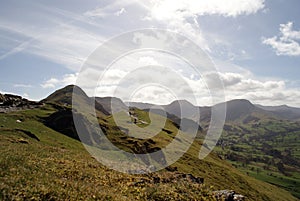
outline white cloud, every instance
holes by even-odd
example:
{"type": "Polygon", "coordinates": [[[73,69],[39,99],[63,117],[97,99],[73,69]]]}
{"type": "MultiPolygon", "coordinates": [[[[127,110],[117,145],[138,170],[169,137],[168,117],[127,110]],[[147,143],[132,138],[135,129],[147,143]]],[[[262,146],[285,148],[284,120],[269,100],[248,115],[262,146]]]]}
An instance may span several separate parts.
{"type": "Polygon", "coordinates": [[[133,5],[136,13],[141,13],[142,18],[136,19],[138,24],[142,23],[143,26],[148,25],[163,28],[167,28],[185,35],[193,40],[200,45],[206,50],[210,49],[205,37],[197,20],[198,16],[209,15],[221,15],[227,17],[235,17],[241,15],[253,14],[260,10],[263,10],[264,6],[264,0],[230,0],[232,1],[216,0],[205,1],[199,0],[153,0],[149,1],[145,0],[131,0],[129,1],[121,0],[119,1],[113,1],[109,4],[95,9],[87,11],[84,15],[92,18],[103,18],[116,14],[118,15],[124,13],[126,8],[133,5]]]}
{"type": "Polygon", "coordinates": [[[201,1],[197,0],[188,0],[190,1],[182,0],[154,0],[155,3],[152,9],[151,15],[156,18],[160,20],[168,20],[184,18],[192,17],[202,15],[222,15],[228,17],[235,17],[239,15],[246,14],[251,14],[255,13],[259,10],[264,8],[264,0],[233,0],[229,1],[219,0],[201,1]]]}
{"type": "Polygon", "coordinates": [[[286,24],[280,24],[280,37],[276,36],[269,38],[263,38],[263,44],[270,45],[275,51],[277,55],[297,56],[300,56],[300,47],[299,43],[300,37],[300,31],[297,31],[293,30],[293,22],[289,22],[286,24]]]}
{"type": "Polygon", "coordinates": [[[60,81],[59,80],[55,78],[52,78],[46,81],[42,84],[40,85],[44,88],[55,88],[58,83],[59,85],[60,81]]]}
{"type": "Polygon", "coordinates": [[[42,88],[53,88],[62,87],[68,85],[77,83],[76,82],[76,81],[78,74],[76,73],[74,74],[65,74],[62,78],[58,79],[60,78],[51,78],[43,83],[41,85],[42,88]]]}
{"type": "Polygon", "coordinates": [[[226,95],[226,100],[238,99],[242,98],[247,99],[253,102],[253,103],[257,103],[265,105],[278,105],[287,104],[293,106],[298,106],[299,108],[300,89],[294,88],[290,88],[286,86],[286,81],[282,80],[272,79],[262,80],[257,78],[237,73],[220,73],[220,77],[221,77],[224,83],[226,95]]]}
{"type": "Polygon", "coordinates": [[[197,43],[202,46],[204,50],[210,51],[209,45],[208,45],[204,35],[201,30],[197,20],[197,16],[210,15],[221,15],[227,17],[234,17],[245,14],[246,15],[255,13],[260,10],[264,8],[264,0],[233,0],[229,1],[219,0],[202,1],[196,0],[152,0],[153,3],[150,9],[150,13],[147,19],[155,19],[166,24],[168,28],[179,32],[189,37],[197,43]]]}

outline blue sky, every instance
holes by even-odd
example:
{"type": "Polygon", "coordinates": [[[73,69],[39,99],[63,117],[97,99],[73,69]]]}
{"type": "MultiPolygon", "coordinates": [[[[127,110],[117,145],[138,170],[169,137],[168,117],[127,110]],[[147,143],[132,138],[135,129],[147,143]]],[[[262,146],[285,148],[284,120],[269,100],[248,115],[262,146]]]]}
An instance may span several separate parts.
{"type": "MultiPolygon", "coordinates": [[[[245,98],[255,103],[267,105],[278,105],[285,104],[300,107],[300,25],[299,0],[233,0],[229,3],[221,0],[202,1],[196,0],[154,0],[150,1],[126,0],[113,1],[107,0],[68,1],[64,0],[41,1],[10,1],[0,1],[0,92],[5,93],[14,93],[36,100],[42,99],[58,88],[75,82],[82,65],[91,53],[105,41],[117,35],[133,30],[147,28],[155,28],[168,29],[182,34],[196,42],[214,61],[225,86],[226,99],[245,98]]],[[[148,89],[148,97],[139,96],[133,100],[150,102],[159,99],[162,104],[172,100],[171,96],[163,96],[158,90],[148,89]]],[[[152,55],[141,56],[140,60],[152,63],[160,62],[152,55]]],[[[112,95],[111,89],[99,90],[99,96],[105,96],[112,95]]],[[[123,76],[123,71],[115,69],[114,76],[123,76]]],[[[204,99],[198,98],[201,105],[210,104],[204,99]]]]}

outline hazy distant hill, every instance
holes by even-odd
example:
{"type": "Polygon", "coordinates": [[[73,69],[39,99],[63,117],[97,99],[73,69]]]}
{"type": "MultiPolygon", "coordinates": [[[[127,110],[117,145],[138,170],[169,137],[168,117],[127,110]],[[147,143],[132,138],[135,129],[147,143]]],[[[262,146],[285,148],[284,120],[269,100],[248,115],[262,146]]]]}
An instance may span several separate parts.
{"type": "Polygon", "coordinates": [[[164,107],[165,111],[171,114],[173,114],[179,117],[181,116],[184,118],[192,119],[197,121],[196,116],[197,118],[197,113],[199,116],[199,107],[197,107],[192,104],[186,100],[176,100],[178,101],[174,101],[168,105],[165,105],[164,107]]]}
{"type": "Polygon", "coordinates": [[[127,111],[128,109],[128,108],[123,102],[121,99],[114,97],[96,97],[95,100],[102,105],[109,114],[113,114],[111,113],[114,112],[127,111]]]}
{"type": "MultiPolygon", "coordinates": [[[[252,104],[250,101],[242,99],[237,99],[216,105],[217,108],[220,105],[225,105],[226,109],[226,121],[241,121],[246,119],[253,115],[263,117],[263,116],[276,117],[275,114],[262,108],[252,104]]],[[[185,118],[193,120],[198,122],[197,115],[199,113],[201,123],[209,123],[211,116],[211,107],[207,106],[208,107],[199,107],[192,104],[185,100],[177,100],[179,101],[174,101],[168,105],[160,105],[167,113],[172,114],[178,117],[182,116],[181,115],[181,109],[185,112],[186,117],[185,118]]],[[[154,105],[146,103],[136,103],[129,103],[137,108],[144,109],[148,109],[154,105]]]]}
{"type": "Polygon", "coordinates": [[[149,109],[154,106],[156,105],[149,103],[135,102],[125,102],[126,105],[130,107],[135,107],[143,110],[145,109],[149,109]]]}
{"type": "Polygon", "coordinates": [[[276,115],[277,116],[281,118],[292,120],[300,120],[300,108],[291,107],[286,105],[276,106],[269,106],[255,105],[258,107],[267,111],[269,111],[276,115]]]}

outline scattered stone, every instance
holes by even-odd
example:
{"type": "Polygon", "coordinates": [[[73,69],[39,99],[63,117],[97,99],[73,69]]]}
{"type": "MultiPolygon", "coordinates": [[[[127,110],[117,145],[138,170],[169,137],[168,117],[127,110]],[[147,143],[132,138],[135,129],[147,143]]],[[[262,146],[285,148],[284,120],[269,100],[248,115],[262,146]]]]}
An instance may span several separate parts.
{"type": "Polygon", "coordinates": [[[26,139],[22,138],[19,138],[17,141],[18,143],[29,144],[29,143],[26,139]]]}
{"type": "Polygon", "coordinates": [[[21,123],[23,121],[20,120],[16,120],[16,123],[21,123]]]}
{"type": "Polygon", "coordinates": [[[222,201],[220,200],[224,201],[222,200],[229,201],[244,201],[245,199],[245,197],[244,196],[239,194],[235,194],[235,191],[231,190],[220,190],[218,191],[214,191],[214,194],[216,199],[222,201]]]}
{"type": "Polygon", "coordinates": [[[236,201],[244,201],[245,200],[245,196],[239,194],[235,194],[233,200],[236,201]]]}

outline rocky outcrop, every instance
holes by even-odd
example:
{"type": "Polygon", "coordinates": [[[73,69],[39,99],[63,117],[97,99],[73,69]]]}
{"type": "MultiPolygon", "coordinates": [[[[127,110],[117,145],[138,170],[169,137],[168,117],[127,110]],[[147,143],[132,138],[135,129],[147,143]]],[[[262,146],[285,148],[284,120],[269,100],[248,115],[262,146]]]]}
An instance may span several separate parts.
{"type": "Polygon", "coordinates": [[[8,112],[25,109],[31,109],[37,107],[39,107],[41,104],[37,102],[26,100],[28,99],[23,98],[20,96],[9,94],[0,94],[0,112],[8,112]]]}

